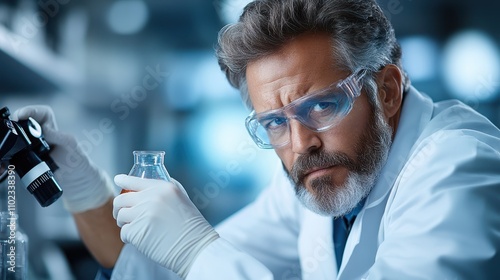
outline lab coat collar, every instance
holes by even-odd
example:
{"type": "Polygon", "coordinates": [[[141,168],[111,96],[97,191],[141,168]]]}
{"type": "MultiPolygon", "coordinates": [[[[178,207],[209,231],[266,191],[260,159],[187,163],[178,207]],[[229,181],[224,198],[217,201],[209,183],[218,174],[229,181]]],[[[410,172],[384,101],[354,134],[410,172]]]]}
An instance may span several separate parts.
{"type": "Polygon", "coordinates": [[[389,153],[387,161],[383,168],[375,186],[368,197],[364,208],[359,214],[351,230],[345,249],[342,264],[339,273],[339,279],[352,279],[360,277],[359,272],[368,270],[374,261],[378,245],[378,234],[381,220],[389,194],[395,181],[407,160],[411,149],[428,122],[431,120],[433,112],[433,101],[427,96],[418,92],[415,88],[411,87],[404,100],[399,126],[389,153]]]}
{"type": "Polygon", "coordinates": [[[427,123],[431,120],[433,112],[433,102],[429,97],[419,92],[412,86],[405,97],[397,131],[390,149],[387,161],[382,170],[376,184],[367,199],[365,209],[374,207],[381,203],[393,186],[394,182],[407,160],[411,149],[425,127],[427,123]]]}

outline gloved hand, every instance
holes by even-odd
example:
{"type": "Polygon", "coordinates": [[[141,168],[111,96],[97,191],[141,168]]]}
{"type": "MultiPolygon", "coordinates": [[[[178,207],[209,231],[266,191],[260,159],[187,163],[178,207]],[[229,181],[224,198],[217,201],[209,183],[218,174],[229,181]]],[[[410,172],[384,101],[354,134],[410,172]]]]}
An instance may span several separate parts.
{"type": "Polygon", "coordinates": [[[185,193],[184,188],[176,181],[172,182],[150,179],[145,179],[124,175],[117,175],[114,182],[122,188],[134,191],[119,195],[114,200],[113,215],[121,229],[121,238],[123,242],[132,244],[141,252],[154,261],[178,274],[182,279],[186,278],[192,264],[200,252],[212,242],[220,237],[204,218],[185,193]]]}
{"type": "Polygon", "coordinates": [[[53,174],[63,190],[62,198],[65,208],[72,213],[78,213],[97,208],[105,204],[113,195],[113,186],[111,181],[105,172],[96,167],[80,148],[76,139],[73,135],[60,132],[58,130],[53,111],[50,107],[41,105],[23,107],[12,114],[12,118],[14,121],[27,119],[31,117],[40,123],[44,135],[46,140],[53,148],[49,154],[60,168],[53,174]]]}

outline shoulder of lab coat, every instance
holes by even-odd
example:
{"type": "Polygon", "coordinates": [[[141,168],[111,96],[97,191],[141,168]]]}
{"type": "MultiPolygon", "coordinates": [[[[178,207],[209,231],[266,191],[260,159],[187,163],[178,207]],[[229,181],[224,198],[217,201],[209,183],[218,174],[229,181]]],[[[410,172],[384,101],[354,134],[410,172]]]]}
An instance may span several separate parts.
{"type": "Polygon", "coordinates": [[[383,217],[380,234],[380,241],[375,260],[366,277],[372,279],[496,279],[500,273],[498,248],[500,248],[500,131],[485,118],[461,103],[454,101],[435,103],[432,118],[420,135],[412,149],[408,160],[399,174],[389,196],[383,217]]]}

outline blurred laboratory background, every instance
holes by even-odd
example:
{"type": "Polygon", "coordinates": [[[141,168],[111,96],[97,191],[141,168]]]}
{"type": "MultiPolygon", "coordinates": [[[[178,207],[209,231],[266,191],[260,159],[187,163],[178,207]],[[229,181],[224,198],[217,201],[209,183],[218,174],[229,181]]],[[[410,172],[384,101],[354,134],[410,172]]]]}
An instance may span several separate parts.
{"type": "MultiPolygon", "coordinates": [[[[162,150],[166,152],[165,164],[171,176],[183,183],[194,202],[212,224],[216,224],[254,199],[266,185],[273,170],[280,166],[273,151],[263,151],[256,148],[244,129],[244,119],[248,113],[240,101],[238,92],[230,87],[218,67],[214,54],[218,31],[226,24],[236,21],[248,0],[84,0],[2,0],[0,6],[0,107],[7,106],[13,111],[26,105],[43,104],[51,106],[55,112],[60,130],[75,134],[92,160],[112,176],[118,173],[128,173],[133,163],[132,150],[162,150]]],[[[500,2],[483,0],[379,0],[380,4],[392,22],[404,50],[404,64],[414,86],[437,100],[453,98],[462,100],[500,126],[500,24],[498,14],[500,2]]],[[[79,240],[74,223],[60,201],[43,209],[28,192],[21,189],[17,191],[19,220],[30,241],[29,257],[32,279],[93,279],[98,266],[79,240]]]]}

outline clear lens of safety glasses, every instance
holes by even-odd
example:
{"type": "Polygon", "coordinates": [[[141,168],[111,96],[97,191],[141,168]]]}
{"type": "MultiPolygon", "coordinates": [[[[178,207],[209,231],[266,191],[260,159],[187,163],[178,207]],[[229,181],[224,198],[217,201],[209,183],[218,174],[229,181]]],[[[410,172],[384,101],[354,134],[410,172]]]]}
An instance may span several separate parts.
{"type": "Polygon", "coordinates": [[[337,82],[324,89],[304,96],[279,109],[264,112],[257,114],[253,111],[246,119],[246,126],[249,133],[258,146],[265,149],[282,147],[290,142],[290,130],[289,123],[290,119],[295,119],[311,130],[317,132],[325,131],[331,128],[337,124],[351,111],[355,98],[359,96],[361,92],[361,85],[360,81],[367,72],[363,69],[355,72],[343,80],[337,82]]]}

